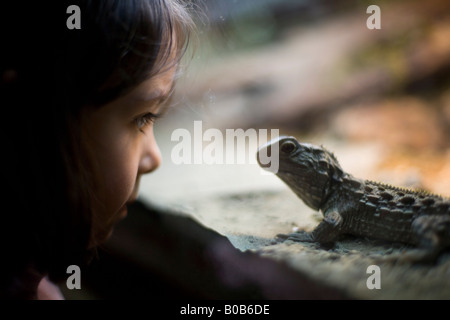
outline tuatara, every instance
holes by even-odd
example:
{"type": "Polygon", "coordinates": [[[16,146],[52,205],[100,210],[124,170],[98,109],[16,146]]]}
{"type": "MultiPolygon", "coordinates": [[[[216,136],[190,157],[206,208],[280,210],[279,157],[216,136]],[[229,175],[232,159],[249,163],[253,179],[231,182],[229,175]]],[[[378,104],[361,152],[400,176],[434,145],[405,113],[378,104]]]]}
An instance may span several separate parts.
{"type": "Polygon", "coordinates": [[[258,162],[263,167],[269,167],[260,158],[274,153],[274,148],[278,148],[279,158],[277,176],[287,184],[304,203],[315,210],[320,210],[324,218],[312,232],[301,231],[285,235],[279,235],[279,238],[305,242],[334,243],[341,235],[346,234],[409,244],[418,247],[399,257],[404,261],[435,261],[444,248],[450,247],[450,199],[425,192],[395,187],[381,183],[358,179],[343,171],[335,156],[324,148],[305,143],[300,143],[293,137],[280,137],[259,148],[257,155],[258,162]]]}

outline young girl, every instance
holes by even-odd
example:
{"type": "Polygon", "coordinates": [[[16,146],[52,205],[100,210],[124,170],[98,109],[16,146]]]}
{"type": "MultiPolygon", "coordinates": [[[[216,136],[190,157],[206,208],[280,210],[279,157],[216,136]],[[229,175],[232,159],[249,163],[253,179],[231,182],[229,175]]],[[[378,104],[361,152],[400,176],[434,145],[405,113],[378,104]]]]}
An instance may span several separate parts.
{"type": "Polygon", "coordinates": [[[111,234],[114,224],[126,216],[128,204],[136,198],[140,176],[156,169],[161,160],[153,132],[153,121],[165,110],[165,103],[172,93],[179,61],[185,50],[192,22],[185,7],[175,0],[85,0],[81,1],[32,2],[20,5],[1,2],[1,24],[0,98],[2,109],[0,143],[2,154],[3,209],[0,234],[1,255],[0,292],[2,298],[62,298],[50,281],[60,281],[67,278],[66,269],[71,265],[81,265],[90,257],[93,250],[111,234]],[[66,13],[69,5],[78,5],[80,29],[68,29],[66,22],[73,12],[66,13]]]}

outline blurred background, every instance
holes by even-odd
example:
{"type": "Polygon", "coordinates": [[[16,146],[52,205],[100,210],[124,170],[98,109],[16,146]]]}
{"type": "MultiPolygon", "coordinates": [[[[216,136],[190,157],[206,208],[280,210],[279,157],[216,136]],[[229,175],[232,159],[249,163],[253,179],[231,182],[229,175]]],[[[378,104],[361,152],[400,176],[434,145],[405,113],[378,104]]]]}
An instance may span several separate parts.
{"type": "MultiPolygon", "coordinates": [[[[372,1],[270,0],[199,0],[194,2],[198,9],[197,17],[198,29],[183,65],[184,74],[179,80],[174,104],[167,116],[156,124],[156,136],[163,155],[163,164],[155,173],[144,178],[141,195],[145,198],[166,203],[172,201],[182,203],[193,197],[206,197],[209,193],[282,186],[276,178],[262,175],[257,165],[174,165],[170,154],[178,141],[171,141],[171,133],[178,128],[185,128],[194,135],[194,120],[201,120],[203,128],[234,129],[278,129],[281,135],[292,135],[303,141],[323,145],[336,154],[345,170],[361,178],[371,179],[402,186],[420,188],[450,197],[450,3],[444,0],[418,1],[376,1],[381,11],[381,29],[368,30],[366,22],[371,15],[365,12],[372,1]]],[[[244,148],[252,161],[257,147],[247,141],[244,148]]]]}
{"type": "MultiPolygon", "coordinates": [[[[155,124],[155,134],[162,153],[163,163],[157,171],[144,177],[141,182],[140,200],[157,208],[172,208],[184,213],[175,220],[190,216],[209,228],[228,237],[235,247],[245,250],[256,244],[266,244],[278,233],[284,233],[294,225],[309,226],[317,224],[317,219],[300,217],[298,212],[309,210],[290,191],[281,196],[275,192],[288,189],[276,176],[263,174],[254,160],[256,149],[263,141],[243,141],[235,148],[246,151],[246,164],[175,164],[171,156],[178,142],[170,138],[175,129],[186,129],[195,140],[194,121],[202,121],[202,131],[215,127],[225,133],[225,129],[278,129],[280,135],[293,135],[301,141],[322,145],[335,153],[344,170],[359,178],[370,179],[405,187],[419,188],[450,197],[450,2],[446,0],[339,1],[313,0],[195,0],[197,29],[182,65],[182,74],[169,112],[155,124]],[[370,4],[377,4],[381,10],[381,29],[369,30],[366,23],[370,15],[366,11],[370,4]]],[[[108,255],[94,271],[91,281],[95,287],[104,286],[101,297],[124,297],[118,291],[127,292],[128,298],[153,296],[166,297],[230,297],[230,291],[219,293],[220,284],[208,278],[208,273],[218,271],[204,260],[203,250],[185,239],[193,239],[204,246],[214,241],[190,221],[165,223],[167,217],[150,220],[133,212],[117,229],[107,248],[108,255]],[[191,252],[199,252],[200,256],[193,256],[191,252]]],[[[407,282],[404,297],[417,297],[407,282]]],[[[353,273],[349,278],[340,276],[346,284],[356,279],[353,273]]],[[[368,294],[365,285],[365,272],[361,281],[364,294],[368,294]]],[[[238,298],[249,297],[249,292],[239,292],[238,298]]],[[[225,261],[241,261],[231,254],[225,261]]],[[[203,141],[204,147],[214,142],[203,141]]]]}

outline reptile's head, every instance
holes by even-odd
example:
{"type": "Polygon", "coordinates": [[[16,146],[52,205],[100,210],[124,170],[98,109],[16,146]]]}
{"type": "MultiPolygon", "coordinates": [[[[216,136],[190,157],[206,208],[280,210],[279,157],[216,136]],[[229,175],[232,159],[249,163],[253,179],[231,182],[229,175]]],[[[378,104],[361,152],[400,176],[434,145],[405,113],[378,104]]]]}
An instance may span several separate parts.
{"type": "Polygon", "coordinates": [[[278,148],[279,158],[279,163],[277,176],[285,182],[307,205],[316,210],[319,210],[323,202],[328,196],[332,183],[341,179],[344,174],[337,160],[332,153],[323,148],[305,143],[300,143],[293,137],[280,137],[259,148],[257,155],[258,162],[263,167],[265,167],[263,159],[266,155],[270,155],[274,152],[273,148],[278,148]]]}

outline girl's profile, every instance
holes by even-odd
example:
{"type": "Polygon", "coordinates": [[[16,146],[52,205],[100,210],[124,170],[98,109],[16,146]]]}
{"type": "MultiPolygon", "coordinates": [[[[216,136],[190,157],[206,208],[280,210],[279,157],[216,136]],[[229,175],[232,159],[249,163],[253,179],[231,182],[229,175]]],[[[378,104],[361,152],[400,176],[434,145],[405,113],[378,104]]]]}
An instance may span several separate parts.
{"type": "Polygon", "coordinates": [[[2,45],[0,98],[2,107],[1,142],[2,154],[3,210],[0,242],[2,257],[0,291],[3,298],[61,298],[52,282],[67,277],[66,268],[70,265],[84,264],[95,252],[95,248],[109,237],[115,224],[127,215],[127,206],[136,199],[140,177],[156,169],[162,160],[153,133],[153,123],[165,110],[174,87],[180,59],[186,48],[192,24],[187,8],[176,0],[105,0],[99,1],[79,0],[81,1],[35,2],[22,9],[19,4],[1,3],[1,33],[2,45]],[[66,28],[67,6],[76,4],[81,10],[81,29],[66,28]]]}

